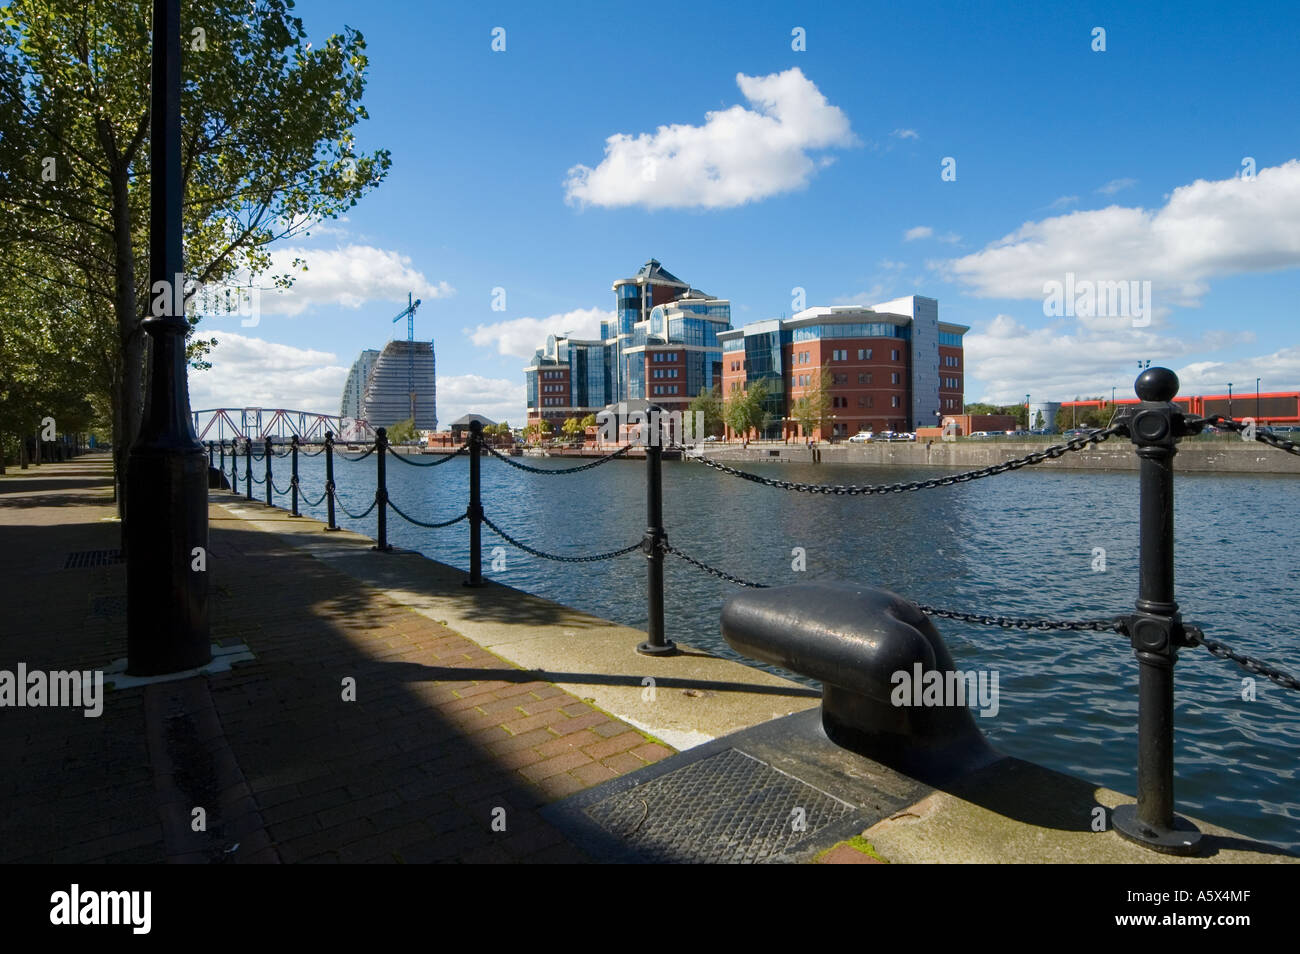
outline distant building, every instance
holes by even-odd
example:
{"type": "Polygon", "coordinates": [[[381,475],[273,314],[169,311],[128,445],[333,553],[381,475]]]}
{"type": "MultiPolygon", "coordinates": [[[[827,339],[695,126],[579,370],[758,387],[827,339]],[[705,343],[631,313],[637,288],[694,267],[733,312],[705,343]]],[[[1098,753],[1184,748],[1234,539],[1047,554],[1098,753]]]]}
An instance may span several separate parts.
{"type": "Polygon", "coordinates": [[[485,431],[489,427],[495,427],[497,423],[482,415],[471,413],[465,415],[453,422],[450,426],[450,432],[453,442],[458,444],[467,439],[471,422],[477,420],[485,431]]]}
{"type": "Polygon", "coordinates": [[[582,339],[551,335],[525,369],[528,424],[544,419],[556,425],[571,417],[581,418],[622,401],[649,400],[669,410],[684,410],[693,398],[721,381],[722,353],[718,333],[730,328],[730,302],[704,294],[667,271],[657,260],[651,259],[634,276],[613,283],[616,303],[615,319],[602,322],[600,339],[582,339]]]}
{"type": "Polygon", "coordinates": [[[910,296],[871,306],[810,307],[788,319],[766,319],[717,334],[722,346],[723,399],[764,379],[771,389],[766,408],[770,422],[762,436],[768,439],[849,437],[860,431],[914,431],[917,427],[936,426],[944,416],[963,412],[964,380],[963,336],[969,327],[939,321],[937,299],[910,296]],[[791,416],[795,403],[813,388],[817,371],[828,368],[829,427],[805,435],[803,426],[791,416]]]}
{"type": "Polygon", "coordinates": [[[344,418],[355,420],[361,418],[365,387],[375,363],[381,354],[378,350],[369,349],[361,352],[353,364],[346,381],[342,397],[340,415],[344,418]]]}
{"type": "Polygon", "coordinates": [[[365,385],[360,416],[372,427],[390,427],[411,417],[410,357],[414,351],[415,428],[419,431],[437,431],[435,354],[432,341],[391,340],[385,347],[375,362],[365,385]]]}

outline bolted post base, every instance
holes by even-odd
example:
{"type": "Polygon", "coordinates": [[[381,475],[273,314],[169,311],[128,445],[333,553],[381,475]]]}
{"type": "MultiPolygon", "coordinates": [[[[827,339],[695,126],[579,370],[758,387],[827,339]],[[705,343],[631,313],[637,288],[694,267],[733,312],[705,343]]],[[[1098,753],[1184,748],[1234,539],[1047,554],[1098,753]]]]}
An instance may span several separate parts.
{"type": "Polygon", "coordinates": [[[636,651],[641,654],[654,656],[667,655],[674,655],[678,653],[677,645],[671,640],[665,640],[665,645],[655,645],[648,641],[643,642],[636,647],[636,651]]]}
{"type": "Polygon", "coordinates": [[[1112,813],[1112,824],[1117,833],[1126,839],[1160,853],[1183,856],[1193,856],[1199,853],[1202,834],[1189,820],[1177,815],[1173,816],[1172,827],[1152,826],[1138,819],[1136,804],[1127,804],[1115,808],[1112,813]]]}

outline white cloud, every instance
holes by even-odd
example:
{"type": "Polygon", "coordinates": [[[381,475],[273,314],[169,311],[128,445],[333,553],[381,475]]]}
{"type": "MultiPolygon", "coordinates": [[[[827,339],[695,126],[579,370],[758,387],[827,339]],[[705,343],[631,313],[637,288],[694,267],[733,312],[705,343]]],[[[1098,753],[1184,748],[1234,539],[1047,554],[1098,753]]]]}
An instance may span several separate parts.
{"type": "Polygon", "coordinates": [[[210,370],[189,372],[191,403],[192,408],[264,406],[337,414],[349,367],[338,364],[338,356],[329,352],[298,348],[229,332],[202,333],[219,341],[209,354],[210,370]]]}
{"type": "Polygon", "coordinates": [[[843,296],[832,299],[831,305],[849,305],[870,306],[890,299],[886,292],[886,286],[882,283],[875,283],[868,289],[852,295],[843,296]]]}
{"type": "Polygon", "coordinates": [[[1132,178],[1118,178],[1110,181],[1100,187],[1095,192],[1106,195],[1113,195],[1118,192],[1131,187],[1137,184],[1137,180],[1132,178]]]}
{"type": "Polygon", "coordinates": [[[294,276],[294,283],[287,292],[267,287],[260,293],[261,314],[298,315],[310,307],[319,305],[348,307],[355,309],[372,302],[383,302],[404,305],[409,291],[422,300],[449,297],[455,290],[444,281],[432,282],[420,270],[413,268],[409,256],[367,245],[351,244],[333,249],[290,247],[274,248],[271,252],[272,263],[269,271],[258,277],[261,284],[269,285],[271,276],[287,273],[294,276]],[[294,259],[305,261],[308,270],[304,273],[293,266],[294,259]]]}
{"type": "Polygon", "coordinates": [[[814,161],[808,151],[859,144],[844,113],[830,103],[798,67],[784,71],[760,77],[737,74],[736,81],[749,105],[708,112],[703,125],[676,124],[634,136],[620,133],[607,137],[604,159],[594,168],[579,164],[570,168],[565,184],[567,202],[612,207],[639,205],[649,208],[727,208],[805,187],[817,168],[833,161],[827,156],[814,161]]]}
{"type": "Polygon", "coordinates": [[[901,129],[896,129],[889,135],[901,139],[919,139],[919,135],[914,129],[899,128],[901,129]]]}
{"type": "Polygon", "coordinates": [[[484,325],[480,324],[474,330],[464,329],[475,345],[482,347],[496,346],[498,354],[530,359],[536,350],[544,345],[547,335],[568,333],[574,338],[598,339],[600,335],[600,322],[614,319],[614,312],[595,308],[575,310],[542,318],[525,317],[484,325]]]}
{"type": "MultiPolygon", "coordinates": [[[[1219,371],[1193,374],[1186,378],[1175,362],[1255,341],[1253,332],[1209,332],[1196,339],[1163,335],[1158,330],[1137,328],[1094,330],[1080,325],[1060,324],[1030,329],[1006,314],[999,314],[984,327],[965,334],[965,354],[968,373],[983,387],[978,396],[968,392],[965,400],[1004,404],[1022,400],[1028,391],[1033,400],[1063,400],[1107,394],[1114,385],[1118,396],[1132,396],[1132,384],[1137,375],[1137,356],[1160,356],[1179,372],[1183,392],[1204,390],[1205,379],[1236,380],[1219,371]]],[[[1300,349],[1293,348],[1269,358],[1240,360],[1240,376],[1245,380],[1246,368],[1259,366],[1263,370],[1249,372],[1251,382],[1256,374],[1274,373],[1278,388],[1283,380],[1300,381],[1300,349]]]]}
{"type": "Polygon", "coordinates": [[[1053,209],[1063,208],[1066,206],[1077,203],[1080,198],[1076,195],[1068,195],[1059,197],[1052,202],[1049,207],[1053,209]]]}
{"type": "Polygon", "coordinates": [[[904,234],[903,239],[905,242],[932,237],[934,233],[933,228],[926,226],[919,226],[908,229],[904,234]]]}
{"type": "Polygon", "coordinates": [[[1044,283],[1074,272],[1077,280],[1110,281],[1152,280],[1158,308],[1171,304],[1195,306],[1208,289],[1207,280],[1212,277],[1293,268],[1300,265],[1300,160],[1291,160],[1280,166],[1263,169],[1252,179],[1199,180],[1174,190],[1163,207],[1153,211],[1115,206],[1093,211],[1080,211],[1028,223],[978,252],[943,263],[940,270],[946,278],[967,284],[976,296],[1021,299],[1042,299],[1044,283]]]}
{"type": "Polygon", "coordinates": [[[439,427],[445,429],[453,421],[469,413],[480,413],[496,422],[506,421],[515,426],[524,425],[526,396],[522,373],[516,380],[492,379],[473,374],[439,377],[437,387],[439,427]]]}

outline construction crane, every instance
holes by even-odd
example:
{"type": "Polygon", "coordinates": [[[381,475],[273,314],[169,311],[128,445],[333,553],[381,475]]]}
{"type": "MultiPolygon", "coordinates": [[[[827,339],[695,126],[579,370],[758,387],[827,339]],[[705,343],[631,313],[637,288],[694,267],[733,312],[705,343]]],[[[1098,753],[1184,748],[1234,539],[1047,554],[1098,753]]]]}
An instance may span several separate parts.
{"type": "Polygon", "coordinates": [[[416,409],[416,398],[414,360],[414,315],[421,303],[419,299],[412,301],[412,295],[408,291],[408,306],[391,321],[395,323],[404,317],[407,317],[408,329],[408,389],[410,405],[410,415],[413,427],[415,425],[416,409]]]}

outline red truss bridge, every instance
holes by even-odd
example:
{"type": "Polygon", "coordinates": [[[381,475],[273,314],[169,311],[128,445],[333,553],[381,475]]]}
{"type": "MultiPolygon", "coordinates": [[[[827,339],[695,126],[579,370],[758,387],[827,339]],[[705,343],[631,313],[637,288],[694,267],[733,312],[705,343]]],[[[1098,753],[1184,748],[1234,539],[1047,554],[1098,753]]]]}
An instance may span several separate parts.
{"type": "Polygon", "coordinates": [[[376,431],[364,420],[308,411],[278,408],[244,407],[240,408],[218,408],[193,411],[193,427],[200,441],[257,440],[289,441],[295,434],[302,442],[323,441],[327,431],[332,431],[337,439],[344,441],[372,441],[376,431]]]}

